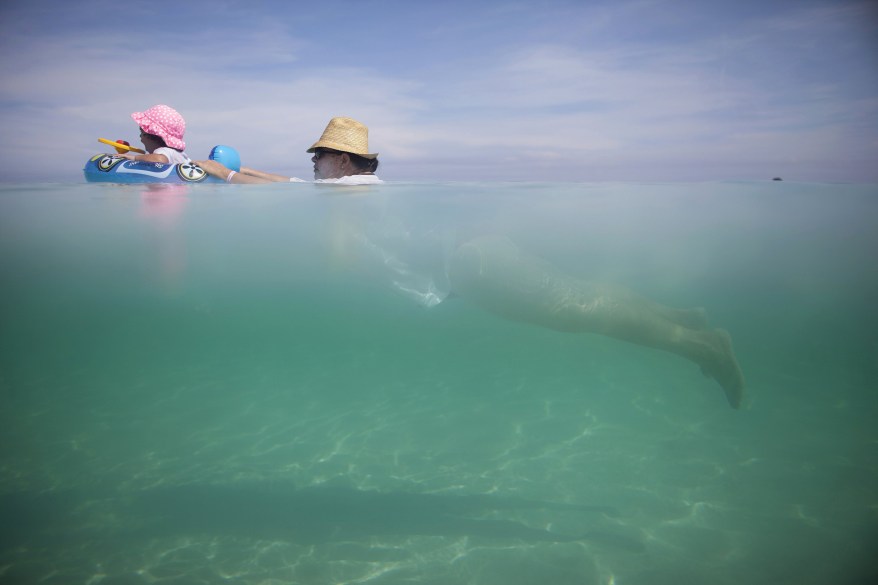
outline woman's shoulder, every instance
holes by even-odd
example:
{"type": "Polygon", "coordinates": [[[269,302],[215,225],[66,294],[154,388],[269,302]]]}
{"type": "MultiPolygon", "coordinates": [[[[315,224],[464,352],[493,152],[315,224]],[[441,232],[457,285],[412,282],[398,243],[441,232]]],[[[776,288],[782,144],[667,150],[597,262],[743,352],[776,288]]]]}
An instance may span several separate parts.
{"type": "Polygon", "coordinates": [[[333,179],[320,179],[315,181],[315,183],[337,184],[344,185],[358,185],[379,184],[383,182],[378,176],[369,174],[371,175],[351,175],[333,179]]]}

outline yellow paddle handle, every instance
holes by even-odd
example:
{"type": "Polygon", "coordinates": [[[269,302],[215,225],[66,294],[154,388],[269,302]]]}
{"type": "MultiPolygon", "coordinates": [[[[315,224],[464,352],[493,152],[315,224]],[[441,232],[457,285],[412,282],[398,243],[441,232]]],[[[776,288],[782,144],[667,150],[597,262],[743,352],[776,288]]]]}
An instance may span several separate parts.
{"type": "Polygon", "coordinates": [[[99,142],[112,146],[116,149],[118,153],[121,153],[129,151],[141,154],[147,154],[144,150],[137,148],[121,143],[102,138],[98,138],[99,142]]]}

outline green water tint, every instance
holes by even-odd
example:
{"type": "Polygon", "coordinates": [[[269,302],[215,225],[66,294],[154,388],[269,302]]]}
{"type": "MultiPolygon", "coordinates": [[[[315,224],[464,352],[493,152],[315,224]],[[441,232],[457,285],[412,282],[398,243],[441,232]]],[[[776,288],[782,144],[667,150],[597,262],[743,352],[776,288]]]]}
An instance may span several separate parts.
{"type": "Polygon", "coordinates": [[[104,574],[102,583],[172,582],[409,583],[808,583],[843,582],[867,571],[876,534],[875,379],[878,193],[870,186],[800,185],[786,183],[690,185],[414,184],[345,191],[305,185],[244,189],[220,185],[167,190],[87,185],[7,187],[0,191],[0,365],[2,474],[0,478],[0,572],[8,582],[84,582],[104,574]],[[712,326],[728,329],[748,383],[749,409],[732,411],[717,384],[680,357],[600,336],[564,333],[503,319],[457,297],[429,306],[448,291],[443,264],[459,243],[497,233],[571,277],[620,284],[667,306],[706,308],[712,326]]]}

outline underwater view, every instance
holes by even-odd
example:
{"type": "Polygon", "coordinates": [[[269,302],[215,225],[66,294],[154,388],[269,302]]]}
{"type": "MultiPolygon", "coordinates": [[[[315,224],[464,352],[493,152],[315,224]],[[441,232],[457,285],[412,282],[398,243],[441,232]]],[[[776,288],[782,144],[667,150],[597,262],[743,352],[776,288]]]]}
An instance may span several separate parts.
{"type": "Polygon", "coordinates": [[[304,184],[262,186],[62,184],[0,186],[0,583],[60,584],[528,585],[849,584],[878,581],[878,394],[878,264],[878,186],[767,181],[730,183],[392,183],[362,187],[304,184]]]}

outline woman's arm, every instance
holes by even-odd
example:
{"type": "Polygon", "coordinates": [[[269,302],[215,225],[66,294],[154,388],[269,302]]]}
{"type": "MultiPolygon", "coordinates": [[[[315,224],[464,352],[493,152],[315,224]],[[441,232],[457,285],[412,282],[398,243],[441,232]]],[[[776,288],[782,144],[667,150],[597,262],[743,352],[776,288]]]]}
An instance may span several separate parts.
{"type": "Polygon", "coordinates": [[[209,174],[231,183],[240,184],[257,184],[275,182],[271,180],[245,173],[243,167],[241,172],[234,173],[229,169],[217,161],[211,160],[195,161],[195,163],[209,174]]]}
{"type": "Polygon", "coordinates": [[[246,167],[241,167],[240,173],[245,175],[262,179],[271,182],[290,182],[290,177],[277,174],[269,173],[246,167]]]}

